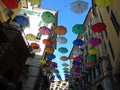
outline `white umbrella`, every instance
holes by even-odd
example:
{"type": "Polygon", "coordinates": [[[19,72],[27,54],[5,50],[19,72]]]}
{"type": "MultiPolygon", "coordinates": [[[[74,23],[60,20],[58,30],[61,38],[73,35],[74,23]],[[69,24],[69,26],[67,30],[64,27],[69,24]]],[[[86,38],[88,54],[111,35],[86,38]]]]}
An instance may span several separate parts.
{"type": "Polygon", "coordinates": [[[67,39],[64,37],[57,37],[57,42],[61,43],[59,44],[63,44],[67,43],[67,39]]]}

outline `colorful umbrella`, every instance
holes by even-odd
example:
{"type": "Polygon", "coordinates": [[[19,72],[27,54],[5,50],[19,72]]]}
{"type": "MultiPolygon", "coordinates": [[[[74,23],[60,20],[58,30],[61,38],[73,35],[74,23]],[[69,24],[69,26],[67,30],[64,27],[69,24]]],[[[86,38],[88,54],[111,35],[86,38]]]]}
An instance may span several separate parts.
{"type": "Polygon", "coordinates": [[[85,43],[80,39],[77,39],[73,41],[74,46],[81,46],[85,43]]]}
{"type": "Polygon", "coordinates": [[[2,1],[6,6],[7,7],[11,9],[15,9],[18,8],[18,1],[16,0],[2,0],[2,1]]]}
{"type": "Polygon", "coordinates": [[[62,56],[59,58],[63,61],[67,61],[69,58],[66,56],[62,56]]]}
{"type": "Polygon", "coordinates": [[[45,64],[47,63],[46,60],[42,59],[41,61],[40,59],[40,63],[44,65],[45,64]]]}
{"type": "Polygon", "coordinates": [[[88,6],[88,2],[82,1],[78,0],[80,1],[75,1],[71,3],[71,9],[76,13],[83,13],[86,9],[87,11],[88,6]]]}
{"type": "Polygon", "coordinates": [[[92,31],[94,32],[98,32],[99,33],[105,30],[106,26],[104,23],[95,23],[97,24],[92,25],[92,31]]]}
{"type": "Polygon", "coordinates": [[[67,31],[66,27],[62,26],[56,26],[55,29],[55,33],[59,35],[65,35],[67,31]]]}
{"type": "Polygon", "coordinates": [[[89,55],[93,55],[97,54],[98,50],[95,48],[90,49],[88,51],[89,55]]]}
{"type": "Polygon", "coordinates": [[[75,67],[74,70],[74,72],[80,72],[81,69],[79,67],[75,67]]]}
{"type": "MultiPolygon", "coordinates": [[[[25,16],[21,15],[17,15],[15,18],[15,21],[21,26],[26,27],[24,26],[29,26],[29,18],[25,16]]],[[[10,2],[10,1],[9,0],[9,2],[10,2]]]]}
{"type": "Polygon", "coordinates": [[[55,17],[51,12],[47,11],[45,12],[43,12],[41,17],[44,22],[49,23],[54,23],[55,19],[55,17]]]}
{"type": "Polygon", "coordinates": [[[49,54],[48,53],[47,58],[51,59],[55,59],[57,57],[53,54],[49,54]]]}
{"type": "Polygon", "coordinates": [[[57,37],[57,42],[61,43],[59,44],[63,44],[67,43],[67,39],[64,37],[57,37]]]}
{"type": "Polygon", "coordinates": [[[49,66],[45,66],[44,65],[43,70],[49,71],[50,69],[50,67],[49,66]]]}
{"type": "Polygon", "coordinates": [[[68,71],[69,69],[70,68],[65,68],[67,67],[63,68],[64,71],[68,71]]]}
{"type": "Polygon", "coordinates": [[[55,62],[50,62],[50,65],[55,66],[57,66],[57,63],[55,62]]]}
{"type": "Polygon", "coordinates": [[[49,28],[45,26],[43,26],[38,29],[40,34],[45,35],[49,35],[51,32],[49,28]]]}
{"type": "Polygon", "coordinates": [[[39,44],[38,44],[34,42],[30,44],[30,47],[33,49],[39,49],[40,48],[39,44]]]}
{"type": "Polygon", "coordinates": [[[52,48],[47,47],[45,50],[45,52],[49,54],[53,54],[54,53],[54,49],[52,48]]]}
{"type": "Polygon", "coordinates": [[[57,50],[62,53],[67,53],[68,51],[68,49],[64,47],[61,47],[57,50]]]}
{"type": "Polygon", "coordinates": [[[101,39],[97,38],[91,38],[90,40],[90,44],[93,46],[97,46],[101,43],[101,39]]]}
{"type": "Polygon", "coordinates": [[[87,56],[86,60],[88,61],[86,62],[94,62],[95,58],[94,56],[87,56]]]}
{"type": "Polygon", "coordinates": [[[78,55],[82,55],[84,53],[79,49],[77,49],[73,51],[73,54],[78,55]]]}
{"type": "Polygon", "coordinates": [[[113,0],[95,0],[96,5],[100,7],[107,7],[111,5],[113,0]]]}
{"type": "Polygon", "coordinates": [[[94,64],[94,62],[89,62],[91,61],[87,62],[84,64],[88,67],[92,67],[94,64]]]}
{"type": "Polygon", "coordinates": [[[76,66],[80,66],[81,63],[77,61],[75,61],[72,63],[76,66]]]}
{"type": "Polygon", "coordinates": [[[89,71],[93,68],[91,66],[85,66],[85,71],[89,71]]]}
{"type": "Polygon", "coordinates": [[[70,66],[66,63],[63,63],[62,66],[66,66],[64,67],[70,66]]]}
{"type": "Polygon", "coordinates": [[[48,46],[52,46],[53,44],[53,42],[49,39],[45,39],[44,38],[43,43],[48,46]]]}
{"type": "Polygon", "coordinates": [[[81,62],[83,58],[80,56],[75,56],[77,57],[73,57],[74,62],[75,61],[79,61],[78,62],[80,61],[81,62]]]}
{"type": "Polygon", "coordinates": [[[76,34],[81,34],[85,32],[86,30],[86,29],[83,24],[77,24],[72,27],[72,32],[74,32],[76,34]]]}
{"type": "Polygon", "coordinates": [[[30,33],[26,34],[26,36],[27,40],[31,41],[35,41],[36,39],[35,35],[34,35],[30,33]]]}
{"type": "Polygon", "coordinates": [[[28,0],[28,2],[29,2],[33,5],[37,5],[42,1],[40,0],[28,0]]]}

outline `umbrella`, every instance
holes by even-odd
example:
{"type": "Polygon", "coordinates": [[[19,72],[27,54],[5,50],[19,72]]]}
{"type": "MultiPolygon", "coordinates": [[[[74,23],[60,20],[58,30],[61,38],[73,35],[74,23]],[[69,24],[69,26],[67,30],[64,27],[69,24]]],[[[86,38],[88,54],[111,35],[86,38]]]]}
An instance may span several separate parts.
{"type": "Polygon", "coordinates": [[[62,66],[66,66],[64,67],[70,66],[66,63],[63,63],[62,66]]]}
{"type": "Polygon", "coordinates": [[[63,61],[67,61],[69,58],[66,56],[62,56],[59,58],[63,61]]]}
{"type": "Polygon", "coordinates": [[[72,63],[76,66],[80,66],[81,63],[77,61],[75,61],[72,63]]]}
{"type": "Polygon", "coordinates": [[[107,7],[111,5],[113,0],[95,0],[96,5],[100,7],[107,7]]]}
{"type": "Polygon", "coordinates": [[[90,40],[90,44],[93,46],[97,46],[101,43],[101,39],[97,38],[91,38],[90,40]]]}
{"type": "Polygon", "coordinates": [[[65,35],[67,31],[66,27],[62,26],[56,26],[55,29],[55,33],[59,35],[65,35]]]}
{"type": "Polygon", "coordinates": [[[6,6],[7,7],[11,9],[15,9],[18,8],[18,1],[16,0],[2,0],[2,1],[6,6]]]}
{"type": "Polygon", "coordinates": [[[72,58],[74,59],[72,60],[77,61],[82,61],[83,58],[81,56],[77,56],[72,58]]]}
{"type": "Polygon", "coordinates": [[[54,50],[53,48],[46,48],[45,51],[46,52],[49,54],[53,54],[54,50]]]}
{"type": "Polygon", "coordinates": [[[45,63],[46,65],[46,60],[42,59],[41,61],[40,59],[40,63],[44,65],[45,63]]]}
{"type": "Polygon", "coordinates": [[[45,70],[49,71],[50,69],[50,67],[49,66],[45,66],[44,65],[43,70],[45,70]]]}
{"type": "Polygon", "coordinates": [[[26,36],[27,40],[31,41],[35,41],[36,39],[35,35],[34,35],[30,33],[28,34],[26,34],[26,36]]]}
{"type": "Polygon", "coordinates": [[[82,46],[84,42],[80,39],[77,39],[73,41],[74,46],[82,46]]]}
{"type": "Polygon", "coordinates": [[[83,24],[77,24],[72,27],[72,32],[74,32],[76,34],[81,34],[85,32],[86,30],[86,29],[83,24]]]}
{"type": "Polygon", "coordinates": [[[64,47],[61,47],[57,50],[62,53],[67,53],[68,51],[68,49],[64,47]]]}
{"type": "Polygon", "coordinates": [[[49,23],[54,23],[55,19],[55,17],[51,12],[47,11],[45,12],[43,12],[41,17],[44,22],[49,23]]]}
{"type": "Polygon", "coordinates": [[[93,68],[92,67],[88,66],[85,66],[85,71],[89,71],[93,68]]]}
{"type": "Polygon", "coordinates": [[[91,48],[93,49],[89,49],[88,52],[90,55],[94,55],[97,54],[98,50],[95,48],[91,48]]]}
{"type": "Polygon", "coordinates": [[[51,59],[55,59],[57,57],[53,54],[49,54],[48,53],[47,58],[51,59]]]}
{"type": "Polygon", "coordinates": [[[71,3],[71,9],[76,13],[83,13],[86,9],[87,11],[88,6],[88,2],[77,0],[79,1],[75,1],[71,3]]]}
{"type": "Polygon", "coordinates": [[[38,44],[34,42],[30,44],[30,47],[33,49],[39,49],[40,48],[39,44],[38,44]]]}
{"type": "Polygon", "coordinates": [[[94,64],[94,62],[87,62],[84,64],[88,67],[92,67],[94,64]]]}
{"type": "Polygon", "coordinates": [[[94,32],[98,32],[99,33],[105,30],[106,26],[104,23],[95,23],[97,24],[92,25],[92,31],[94,32]]]}
{"type": "Polygon", "coordinates": [[[62,79],[59,73],[56,73],[56,77],[60,80],[62,80],[62,79]]]}
{"type": "Polygon", "coordinates": [[[59,70],[57,69],[52,69],[53,72],[58,73],[59,73],[59,70]]]}
{"type": "Polygon", "coordinates": [[[45,35],[49,35],[51,32],[49,28],[45,26],[43,26],[39,28],[39,33],[45,35]]]}
{"type": "Polygon", "coordinates": [[[24,26],[24,27],[29,25],[29,18],[25,16],[21,15],[17,15],[15,18],[15,20],[20,26],[24,26]]]}
{"type": "Polygon", "coordinates": [[[37,5],[42,1],[40,0],[28,0],[28,2],[29,2],[33,5],[37,5]]]}
{"type": "Polygon", "coordinates": [[[57,37],[57,42],[61,43],[59,44],[63,44],[67,43],[67,39],[64,37],[57,37]]]}
{"type": "Polygon", "coordinates": [[[89,62],[94,62],[95,58],[94,56],[87,56],[86,60],[89,62]]]}
{"type": "Polygon", "coordinates": [[[50,65],[55,66],[57,66],[57,63],[55,62],[50,62],[50,65]]]}
{"type": "Polygon", "coordinates": [[[77,68],[74,68],[74,72],[80,72],[81,69],[79,67],[75,67],[77,68]]]}
{"type": "Polygon", "coordinates": [[[67,67],[63,68],[64,71],[68,71],[69,69],[70,68],[65,68],[67,67]]]}
{"type": "Polygon", "coordinates": [[[76,55],[82,55],[84,53],[79,49],[77,49],[72,52],[76,55]]]}
{"type": "Polygon", "coordinates": [[[53,44],[53,42],[49,39],[45,39],[44,38],[43,43],[48,46],[52,46],[53,44]]]}

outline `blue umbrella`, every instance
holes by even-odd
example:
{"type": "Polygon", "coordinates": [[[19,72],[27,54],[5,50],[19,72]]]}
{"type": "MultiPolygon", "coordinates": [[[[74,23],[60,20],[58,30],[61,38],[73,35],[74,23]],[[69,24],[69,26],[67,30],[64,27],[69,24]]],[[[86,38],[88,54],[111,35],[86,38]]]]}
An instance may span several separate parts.
{"type": "Polygon", "coordinates": [[[80,66],[81,63],[77,61],[74,61],[73,64],[77,66],[80,66]]]}
{"type": "Polygon", "coordinates": [[[62,79],[59,73],[56,73],[56,77],[60,80],[62,80],[62,79]]]}
{"type": "Polygon", "coordinates": [[[21,15],[19,15],[15,17],[15,21],[21,26],[28,26],[29,24],[29,18],[25,16],[21,15]]]}
{"type": "Polygon", "coordinates": [[[73,41],[74,46],[81,46],[85,43],[80,39],[77,39],[73,41]]]}
{"type": "Polygon", "coordinates": [[[48,53],[47,58],[51,59],[55,59],[57,57],[53,54],[49,54],[48,53]]]}

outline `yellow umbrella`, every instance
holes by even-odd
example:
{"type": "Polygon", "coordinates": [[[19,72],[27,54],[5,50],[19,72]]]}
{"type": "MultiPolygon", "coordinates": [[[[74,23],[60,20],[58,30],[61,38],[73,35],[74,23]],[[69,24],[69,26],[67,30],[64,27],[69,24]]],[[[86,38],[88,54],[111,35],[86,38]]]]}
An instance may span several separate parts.
{"type": "Polygon", "coordinates": [[[106,7],[111,5],[113,0],[95,0],[96,5],[99,7],[106,7]]]}
{"type": "Polygon", "coordinates": [[[98,50],[95,48],[91,48],[93,49],[89,49],[88,52],[91,56],[92,55],[97,54],[98,50]]]}
{"type": "Polygon", "coordinates": [[[44,60],[40,60],[40,63],[44,65],[45,63],[46,65],[46,60],[42,59],[44,60]]]}

